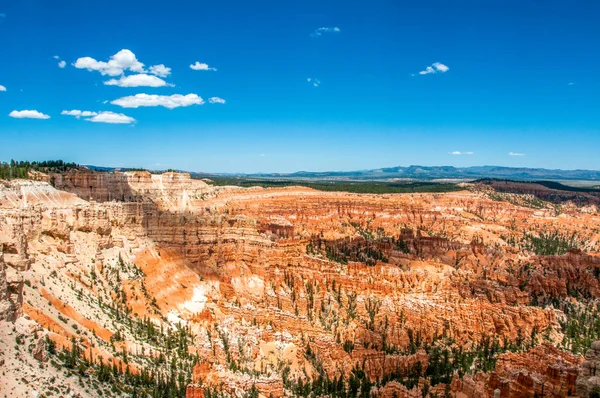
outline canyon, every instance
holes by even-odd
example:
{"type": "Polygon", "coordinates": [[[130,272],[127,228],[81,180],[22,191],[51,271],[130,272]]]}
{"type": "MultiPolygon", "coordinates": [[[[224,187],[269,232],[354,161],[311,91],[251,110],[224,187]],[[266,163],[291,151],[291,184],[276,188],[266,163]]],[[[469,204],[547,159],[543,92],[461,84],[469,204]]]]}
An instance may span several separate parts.
{"type": "Polygon", "coordinates": [[[272,188],[215,186],[184,173],[98,172],[81,168],[28,180],[0,181],[0,362],[2,370],[0,393],[6,396],[97,396],[278,397],[293,396],[430,397],[590,397],[598,390],[596,366],[600,360],[600,324],[600,213],[595,203],[561,197],[560,205],[525,193],[496,191],[493,187],[464,184],[463,190],[449,193],[365,194],[319,191],[301,187],[272,188]]]}

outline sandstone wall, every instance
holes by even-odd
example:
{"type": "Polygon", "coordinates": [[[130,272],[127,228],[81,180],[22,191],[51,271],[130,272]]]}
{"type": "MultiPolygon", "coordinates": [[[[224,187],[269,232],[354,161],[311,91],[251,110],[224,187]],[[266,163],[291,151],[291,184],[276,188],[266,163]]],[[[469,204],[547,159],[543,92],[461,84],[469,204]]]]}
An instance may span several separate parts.
{"type": "Polygon", "coordinates": [[[23,279],[17,272],[6,265],[3,259],[2,247],[0,243],[0,321],[14,321],[22,314],[23,296],[23,279]]]}
{"type": "Polygon", "coordinates": [[[590,397],[593,392],[600,393],[600,341],[595,341],[585,355],[585,359],[582,365],[582,368],[576,380],[577,392],[580,397],[585,398],[590,397]]]}

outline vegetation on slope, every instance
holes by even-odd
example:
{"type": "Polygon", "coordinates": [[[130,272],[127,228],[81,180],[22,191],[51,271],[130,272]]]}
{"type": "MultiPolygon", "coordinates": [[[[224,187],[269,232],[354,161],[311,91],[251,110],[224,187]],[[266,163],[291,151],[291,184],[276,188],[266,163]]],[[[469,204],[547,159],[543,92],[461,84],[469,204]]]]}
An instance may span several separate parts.
{"type": "Polygon", "coordinates": [[[525,233],[521,246],[526,250],[542,256],[555,255],[563,255],[572,250],[580,250],[583,245],[579,240],[576,233],[570,234],[562,233],[557,230],[552,231],[542,231],[537,234],[525,233]]]}
{"type": "Polygon", "coordinates": [[[449,386],[456,372],[461,378],[466,374],[474,374],[478,372],[489,372],[494,369],[500,354],[507,352],[519,352],[532,347],[537,344],[540,337],[535,333],[527,338],[519,337],[516,342],[501,341],[484,335],[471,350],[465,350],[457,345],[452,338],[444,336],[438,336],[430,343],[424,342],[420,337],[420,333],[410,332],[411,344],[405,351],[393,353],[404,355],[412,355],[421,349],[428,354],[428,365],[423,365],[419,360],[405,370],[399,369],[374,382],[370,381],[361,368],[355,367],[348,378],[342,374],[332,379],[324,377],[323,365],[320,361],[312,352],[309,343],[305,351],[305,355],[317,371],[319,376],[307,381],[300,378],[294,380],[289,377],[290,370],[288,366],[282,369],[282,377],[285,388],[293,392],[294,396],[303,397],[314,397],[325,396],[345,398],[354,397],[371,397],[371,387],[381,387],[393,381],[403,385],[410,390],[419,384],[424,378],[425,384],[422,393],[426,397],[430,386],[435,386],[442,383],[446,385],[446,396],[450,396],[449,386]]]}
{"type": "MultiPolygon", "coordinates": [[[[52,365],[58,370],[64,371],[67,377],[77,377],[81,385],[93,390],[100,396],[115,397],[173,398],[186,396],[187,385],[191,383],[192,369],[201,360],[191,349],[194,345],[194,334],[190,328],[184,325],[167,321],[158,310],[155,300],[147,293],[144,281],[144,273],[134,263],[124,260],[120,254],[115,262],[107,261],[99,268],[93,260],[89,272],[90,288],[96,291],[97,296],[89,295],[83,288],[69,282],[68,286],[79,300],[87,303],[103,312],[111,322],[110,329],[115,331],[108,342],[99,337],[94,333],[88,344],[83,338],[72,338],[69,347],[59,350],[52,340],[46,339],[46,347],[52,365]],[[146,310],[154,319],[147,316],[142,317],[134,313],[122,282],[124,279],[138,280],[141,288],[136,294],[142,295],[147,304],[146,310]],[[93,357],[89,346],[99,348],[114,358],[93,357]],[[136,342],[143,349],[129,350],[126,342],[136,342]]],[[[52,273],[50,278],[57,279],[59,273],[52,273]]],[[[59,320],[66,324],[67,319],[59,315],[59,320]]]]}
{"type": "Polygon", "coordinates": [[[53,172],[62,172],[79,167],[77,164],[64,162],[63,160],[36,161],[32,162],[26,161],[18,161],[12,160],[9,162],[0,162],[0,179],[7,179],[7,180],[19,178],[20,179],[30,179],[30,172],[40,172],[44,173],[53,172]]]}
{"type": "Polygon", "coordinates": [[[185,397],[186,387],[190,380],[191,368],[177,370],[177,360],[167,365],[163,356],[156,359],[162,361],[162,365],[148,368],[143,367],[138,371],[132,371],[127,363],[129,362],[127,358],[123,361],[126,365],[117,365],[116,360],[109,364],[104,362],[102,357],[95,358],[90,355],[86,355],[86,351],[75,338],[71,338],[71,347],[57,352],[55,345],[48,338],[46,345],[51,360],[51,364],[58,369],[64,369],[68,375],[77,376],[80,380],[86,378],[86,383],[94,388],[99,396],[121,396],[125,394],[133,398],[142,397],[185,397]],[[169,372],[163,372],[162,367],[171,368],[169,372]]]}
{"type": "Polygon", "coordinates": [[[211,177],[211,184],[218,186],[228,186],[251,187],[259,186],[264,188],[277,187],[301,186],[323,191],[335,191],[357,193],[386,194],[389,193],[407,193],[430,192],[434,193],[458,191],[462,189],[458,184],[452,183],[441,183],[422,181],[386,182],[384,181],[345,181],[333,180],[329,181],[321,180],[295,180],[265,179],[222,177],[211,177]]]}
{"type": "Polygon", "coordinates": [[[347,237],[343,239],[338,239],[334,241],[324,239],[319,235],[312,235],[306,247],[306,253],[309,255],[319,255],[324,256],[331,261],[333,261],[343,264],[350,262],[361,262],[371,266],[375,265],[379,261],[386,263],[388,262],[388,256],[392,251],[396,251],[404,253],[409,253],[410,251],[408,243],[400,238],[391,237],[386,235],[384,230],[380,228],[375,231],[370,230],[368,227],[365,229],[357,223],[349,223],[357,230],[358,237],[347,237]]]}

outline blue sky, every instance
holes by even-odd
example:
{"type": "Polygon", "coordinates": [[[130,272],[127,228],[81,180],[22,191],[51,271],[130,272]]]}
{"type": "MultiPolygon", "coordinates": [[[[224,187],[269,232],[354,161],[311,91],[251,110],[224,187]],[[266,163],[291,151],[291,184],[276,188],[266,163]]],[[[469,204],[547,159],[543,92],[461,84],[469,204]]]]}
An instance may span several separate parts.
{"type": "Polygon", "coordinates": [[[173,168],[212,172],[278,172],[364,169],[400,165],[493,165],[600,169],[600,81],[599,77],[600,2],[594,1],[338,1],[181,1],[168,3],[152,1],[3,0],[0,4],[0,86],[0,148],[0,159],[63,159],[84,164],[156,168],[173,168]],[[159,64],[171,70],[150,68],[159,64]]]}

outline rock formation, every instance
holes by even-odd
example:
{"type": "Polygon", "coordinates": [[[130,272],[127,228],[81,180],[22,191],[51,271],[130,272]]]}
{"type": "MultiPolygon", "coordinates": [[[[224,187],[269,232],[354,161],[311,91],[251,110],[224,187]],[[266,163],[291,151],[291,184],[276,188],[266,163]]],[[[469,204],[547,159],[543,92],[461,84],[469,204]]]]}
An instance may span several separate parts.
{"type": "Polygon", "coordinates": [[[577,391],[580,397],[587,398],[594,396],[600,396],[600,341],[595,341],[587,352],[582,365],[582,369],[576,381],[577,391]]]}
{"type": "Polygon", "coordinates": [[[496,389],[500,390],[500,397],[542,396],[555,397],[567,397],[574,396],[579,389],[575,385],[581,362],[580,358],[558,349],[547,343],[545,343],[523,353],[517,354],[509,353],[501,355],[495,369],[487,383],[487,387],[490,394],[496,389]]]}
{"type": "Polygon", "coordinates": [[[22,314],[22,308],[23,298],[22,294],[23,286],[23,279],[17,272],[17,271],[6,265],[3,258],[3,253],[0,247],[0,321],[13,321],[22,314]]]}
{"type": "MultiPolygon", "coordinates": [[[[595,334],[589,320],[598,315],[595,301],[600,294],[599,214],[573,206],[558,215],[555,208],[534,208],[489,198],[486,193],[464,191],[445,194],[372,195],[317,191],[305,188],[257,188],[215,187],[180,173],[151,174],[147,172],[107,173],[77,169],[42,181],[13,181],[0,183],[0,243],[4,248],[0,261],[0,319],[21,324],[22,333],[8,334],[12,327],[1,323],[0,331],[6,332],[6,351],[27,364],[24,352],[13,352],[16,338],[32,347],[28,353],[40,367],[37,390],[47,389],[54,374],[48,363],[74,361],[60,356],[63,348],[87,360],[80,367],[101,387],[100,378],[110,379],[114,386],[124,386],[124,380],[103,375],[106,367],[116,374],[151,372],[156,386],[173,374],[181,390],[189,397],[201,397],[216,392],[239,397],[251,391],[276,398],[312,391],[327,396],[341,388],[382,397],[408,397],[452,393],[467,397],[494,396],[497,389],[501,397],[534,396],[566,397],[586,390],[595,354],[588,352],[582,370],[586,381],[575,383],[586,344],[574,337],[580,329],[595,334]],[[540,256],[531,245],[528,235],[550,230],[578,238],[579,250],[540,256]]],[[[9,363],[7,372],[16,372],[17,362],[9,363]]]]}

